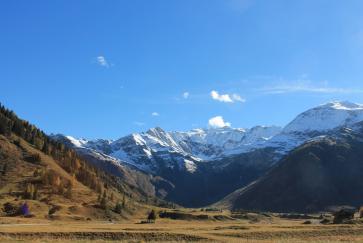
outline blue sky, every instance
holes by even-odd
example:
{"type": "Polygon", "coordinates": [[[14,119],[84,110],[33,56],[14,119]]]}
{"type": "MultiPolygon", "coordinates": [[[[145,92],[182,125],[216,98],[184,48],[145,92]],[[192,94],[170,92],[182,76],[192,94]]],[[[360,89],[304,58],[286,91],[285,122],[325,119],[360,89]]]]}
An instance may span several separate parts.
{"type": "Polygon", "coordinates": [[[0,81],[0,102],[48,132],[91,138],[117,138],[128,133],[146,130],[151,127],[160,126],[168,130],[186,130],[198,127],[207,127],[210,119],[218,115],[223,119],[213,119],[215,125],[230,124],[234,127],[251,127],[255,125],[285,125],[298,114],[308,108],[333,100],[348,100],[363,104],[363,0],[306,0],[302,1],[280,0],[124,0],[33,1],[5,0],[0,3],[0,81]]]}

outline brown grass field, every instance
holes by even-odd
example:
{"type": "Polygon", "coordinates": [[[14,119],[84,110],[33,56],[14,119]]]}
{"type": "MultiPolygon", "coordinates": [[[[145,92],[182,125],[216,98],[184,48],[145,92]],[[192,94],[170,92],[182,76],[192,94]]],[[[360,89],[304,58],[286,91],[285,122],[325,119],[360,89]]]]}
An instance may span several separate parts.
{"type": "MultiPolygon", "coordinates": [[[[142,219],[141,215],[131,220],[114,222],[98,221],[51,221],[43,219],[9,218],[4,217],[0,219],[0,241],[3,242],[258,242],[262,243],[273,242],[331,242],[363,242],[363,225],[359,224],[345,225],[325,225],[319,224],[319,220],[312,219],[310,224],[302,224],[307,220],[293,220],[282,219],[276,216],[266,217],[255,215],[248,219],[224,220],[193,220],[189,221],[185,220],[157,219],[156,223],[152,224],[139,224],[142,219]]],[[[212,212],[207,214],[213,216],[212,212]]],[[[224,215],[229,214],[224,211],[224,215]]],[[[190,213],[194,213],[190,209],[190,213]]]]}

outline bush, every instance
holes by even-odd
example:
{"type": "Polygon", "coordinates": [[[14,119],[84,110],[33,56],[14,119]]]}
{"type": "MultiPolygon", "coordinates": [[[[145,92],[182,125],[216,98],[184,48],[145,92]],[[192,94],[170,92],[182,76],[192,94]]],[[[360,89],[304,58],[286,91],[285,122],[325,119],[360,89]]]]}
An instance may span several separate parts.
{"type": "Polygon", "coordinates": [[[61,209],[61,206],[57,205],[54,205],[49,209],[48,214],[50,216],[51,216],[61,209]]]}
{"type": "Polygon", "coordinates": [[[321,220],[320,223],[321,224],[330,224],[331,222],[329,219],[325,218],[321,220]]]}
{"type": "Polygon", "coordinates": [[[336,224],[346,223],[353,219],[355,211],[350,209],[341,209],[333,214],[334,216],[334,218],[333,223],[336,224]]]}
{"type": "Polygon", "coordinates": [[[16,139],[18,140],[14,140],[13,142],[16,146],[21,147],[21,143],[20,139],[16,139]]]}
{"type": "Polygon", "coordinates": [[[19,206],[11,203],[9,202],[8,202],[4,204],[3,207],[2,211],[4,212],[6,216],[17,216],[21,215],[21,211],[19,206]]]}
{"type": "Polygon", "coordinates": [[[148,222],[155,222],[156,218],[156,214],[154,210],[152,210],[149,214],[147,218],[148,222]]]}

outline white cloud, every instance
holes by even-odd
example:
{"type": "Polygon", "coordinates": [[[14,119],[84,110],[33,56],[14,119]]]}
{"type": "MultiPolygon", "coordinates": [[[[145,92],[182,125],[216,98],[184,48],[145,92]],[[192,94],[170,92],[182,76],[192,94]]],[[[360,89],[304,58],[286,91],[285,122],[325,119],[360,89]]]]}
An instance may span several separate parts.
{"type": "Polygon", "coordinates": [[[294,93],[301,92],[308,93],[337,94],[363,93],[363,89],[357,89],[347,88],[335,87],[329,86],[328,82],[324,82],[319,84],[313,84],[312,81],[308,80],[299,80],[297,81],[287,82],[280,84],[263,88],[262,87],[262,92],[266,93],[267,94],[277,94],[294,93]]]}
{"type": "Polygon", "coordinates": [[[152,112],[151,115],[154,116],[159,116],[159,113],[157,112],[152,112]]]}
{"type": "Polygon", "coordinates": [[[190,94],[188,93],[190,92],[184,92],[182,95],[184,99],[188,99],[190,94]]]}
{"type": "Polygon", "coordinates": [[[233,103],[233,101],[228,94],[219,94],[217,91],[213,90],[212,89],[211,94],[212,99],[220,101],[220,102],[233,103]]]}
{"type": "Polygon", "coordinates": [[[210,127],[216,128],[229,127],[232,125],[228,122],[225,122],[222,116],[217,116],[212,118],[210,118],[208,123],[210,127]]]}
{"type": "Polygon", "coordinates": [[[212,90],[210,94],[212,98],[213,99],[222,102],[229,103],[233,103],[237,101],[238,102],[245,102],[246,100],[239,95],[237,94],[219,94],[219,92],[214,90],[212,90]]]}
{"type": "Polygon", "coordinates": [[[232,99],[236,101],[243,102],[243,103],[246,102],[246,99],[242,98],[240,95],[236,94],[232,94],[232,99]]]}
{"type": "Polygon", "coordinates": [[[103,56],[99,56],[95,59],[97,59],[97,63],[101,66],[105,67],[109,67],[109,65],[105,57],[103,56]]]}

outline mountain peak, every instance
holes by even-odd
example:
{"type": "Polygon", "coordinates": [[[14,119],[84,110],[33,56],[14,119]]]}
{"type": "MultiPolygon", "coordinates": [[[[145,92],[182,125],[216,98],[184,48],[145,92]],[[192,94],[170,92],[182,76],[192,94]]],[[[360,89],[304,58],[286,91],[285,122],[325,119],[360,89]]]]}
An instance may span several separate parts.
{"type": "Polygon", "coordinates": [[[299,115],[290,123],[284,128],[284,132],[295,132],[318,131],[324,131],[332,129],[343,126],[348,126],[363,120],[363,105],[356,104],[348,101],[334,101],[316,107],[308,110],[304,112],[299,115]]]}
{"type": "Polygon", "coordinates": [[[153,127],[155,128],[151,128],[145,132],[148,134],[154,135],[157,134],[162,134],[166,132],[160,127],[153,127]]]}
{"type": "Polygon", "coordinates": [[[320,106],[320,107],[324,108],[326,107],[338,110],[363,110],[363,105],[355,103],[354,103],[347,101],[332,101],[320,106]]]}

